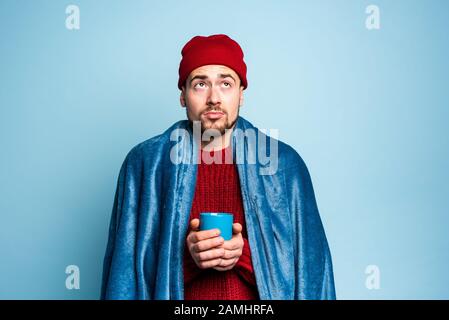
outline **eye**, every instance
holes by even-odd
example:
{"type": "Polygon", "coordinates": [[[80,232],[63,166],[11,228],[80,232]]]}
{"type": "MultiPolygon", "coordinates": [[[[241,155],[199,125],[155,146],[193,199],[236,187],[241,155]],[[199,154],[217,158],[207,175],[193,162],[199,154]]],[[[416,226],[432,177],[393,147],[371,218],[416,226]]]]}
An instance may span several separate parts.
{"type": "Polygon", "coordinates": [[[205,88],[203,87],[205,87],[205,83],[204,82],[200,82],[195,85],[195,87],[205,88]]]}
{"type": "Polygon", "coordinates": [[[224,84],[226,87],[230,87],[232,85],[228,82],[224,82],[224,84]]]}

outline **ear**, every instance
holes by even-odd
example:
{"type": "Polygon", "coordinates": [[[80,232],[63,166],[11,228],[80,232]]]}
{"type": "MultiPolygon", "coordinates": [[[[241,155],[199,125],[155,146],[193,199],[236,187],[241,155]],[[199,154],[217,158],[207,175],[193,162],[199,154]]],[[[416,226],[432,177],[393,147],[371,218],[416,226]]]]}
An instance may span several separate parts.
{"type": "Polygon", "coordinates": [[[185,88],[183,85],[182,90],[180,94],[180,102],[181,106],[185,108],[186,107],[185,94],[185,88]]]}
{"type": "Polygon", "coordinates": [[[239,106],[240,108],[243,104],[244,100],[243,90],[243,86],[241,86],[240,89],[240,95],[239,102],[239,106]]]}

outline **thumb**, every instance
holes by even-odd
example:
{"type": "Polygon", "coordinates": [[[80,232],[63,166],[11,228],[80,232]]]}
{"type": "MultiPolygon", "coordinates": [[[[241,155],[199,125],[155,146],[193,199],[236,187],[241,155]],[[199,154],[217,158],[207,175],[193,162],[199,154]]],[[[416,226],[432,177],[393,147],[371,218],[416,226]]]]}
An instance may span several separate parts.
{"type": "Polygon", "coordinates": [[[234,223],[233,226],[233,233],[235,234],[237,234],[243,231],[241,230],[243,229],[241,224],[239,223],[234,223]]]}
{"type": "Polygon", "coordinates": [[[196,231],[199,229],[199,225],[200,223],[199,219],[192,219],[190,222],[190,226],[191,230],[196,231]]]}

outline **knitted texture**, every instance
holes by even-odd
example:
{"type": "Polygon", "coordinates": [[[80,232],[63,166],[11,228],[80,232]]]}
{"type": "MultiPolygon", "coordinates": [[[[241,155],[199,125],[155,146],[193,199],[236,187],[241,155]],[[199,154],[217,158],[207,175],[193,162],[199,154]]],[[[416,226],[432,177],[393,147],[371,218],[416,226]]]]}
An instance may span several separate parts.
{"type": "Polygon", "coordinates": [[[185,44],[181,52],[182,56],[182,59],[179,66],[179,71],[178,88],[181,90],[184,85],[186,80],[191,72],[197,68],[206,65],[224,65],[234,70],[238,75],[241,81],[241,84],[245,90],[248,84],[246,75],[247,73],[247,67],[244,61],[244,54],[240,46],[237,42],[226,35],[222,34],[215,34],[217,35],[205,36],[195,36],[185,44]]]}
{"type": "MultiPolygon", "coordinates": [[[[202,151],[202,162],[198,164],[197,181],[189,221],[199,217],[200,212],[226,212],[234,214],[234,223],[238,222],[243,226],[242,234],[244,242],[243,253],[236,265],[229,271],[218,271],[212,268],[206,269],[201,269],[195,264],[186,245],[184,256],[184,300],[258,300],[258,295],[251,258],[249,243],[247,239],[247,233],[239,179],[236,165],[227,161],[233,158],[230,147],[220,151],[223,160],[221,164],[211,163],[204,158],[207,152],[202,151]],[[225,164],[225,155],[227,159],[225,164]]],[[[214,157],[214,151],[208,153],[209,157],[214,157]]]]}

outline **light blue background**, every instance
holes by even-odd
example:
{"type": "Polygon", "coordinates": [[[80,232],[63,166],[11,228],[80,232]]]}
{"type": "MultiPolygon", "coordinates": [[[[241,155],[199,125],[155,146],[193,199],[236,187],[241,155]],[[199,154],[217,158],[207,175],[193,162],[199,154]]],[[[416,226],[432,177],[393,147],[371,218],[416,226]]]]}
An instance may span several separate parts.
{"type": "Polygon", "coordinates": [[[176,121],[185,118],[185,111],[179,106],[179,92],[176,86],[181,47],[193,36],[226,33],[239,42],[244,49],[249,81],[241,114],[260,128],[280,129],[280,139],[292,145],[302,156],[309,168],[333,257],[337,294],[340,299],[449,299],[448,170],[449,128],[448,57],[449,1],[345,1],[110,1],[30,1],[0,0],[0,215],[0,298],[39,299],[95,299],[99,297],[103,257],[116,182],[120,166],[126,154],[134,145],[159,133],[176,121]],[[81,29],[73,32],[65,28],[66,6],[73,3],[80,7],[81,29]],[[370,4],[379,5],[381,17],[381,30],[365,29],[366,7],[370,4]],[[81,273],[81,290],[67,290],[65,268],[72,264],[79,266],[81,273]],[[380,290],[367,290],[365,268],[373,264],[381,268],[380,290]]]}

